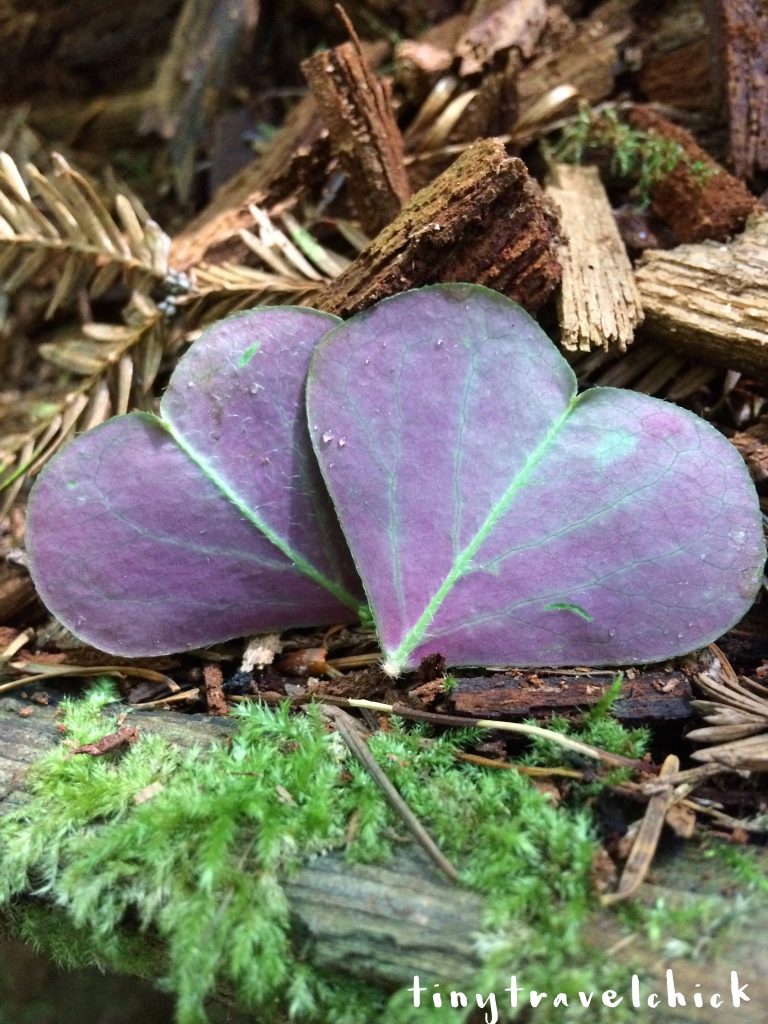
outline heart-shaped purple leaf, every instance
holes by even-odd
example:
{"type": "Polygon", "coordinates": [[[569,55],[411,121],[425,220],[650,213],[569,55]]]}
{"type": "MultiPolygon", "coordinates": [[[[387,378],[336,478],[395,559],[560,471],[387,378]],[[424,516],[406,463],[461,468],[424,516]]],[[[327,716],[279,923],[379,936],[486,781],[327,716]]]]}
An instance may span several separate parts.
{"type": "Polygon", "coordinates": [[[314,458],[304,416],[304,390],[311,350],[337,319],[315,311],[295,308],[261,308],[223,320],[204,333],[179,363],[161,403],[161,418],[138,413],[116,418],[72,441],[43,471],[31,494],[28,517],[28,541],[33,579],[48,608],[78,636],[106,651],[132,656],[178,651],[253,632],[356,619],[361,589],[314,458]]]}
{"type": "Polygon", "coordinates": [[[717,638],[747,611],[759,585],[765,552],[756,493],[737,451],[705,421],[666,402],[611,388],[594,389],[577,397],[574,374],[544,333],[522,309],[500,295],[473,285],[439,285],[397,295],[330,331],[311,362],[307,399],[311,435],[331,496],[366,589],[387,658],[386,668],[394,674],[438,650],[451,664],[596,665],[658,660],[689,651],[717,638]]]}

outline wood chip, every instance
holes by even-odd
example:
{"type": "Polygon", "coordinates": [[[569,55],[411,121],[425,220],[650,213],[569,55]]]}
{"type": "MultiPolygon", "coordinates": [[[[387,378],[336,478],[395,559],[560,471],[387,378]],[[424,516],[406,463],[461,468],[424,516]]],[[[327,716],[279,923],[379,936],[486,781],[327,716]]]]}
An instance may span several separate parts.
{"type": "Polygon", "coordinates": [[[563,272],[558,308],[562,345],[569,350],[589,351],[594,348],[617,348],[624,352],[633,339],[635,328],[643,319],[642,308],[631,265],[597,169],[593,167],[558,164],[552,166],[547,194],[559,207],[564,242],[559,251],[563,272]]]}
{"type": "Polygon", "coordinates": [[[358,39],[354,35],[352,41],[312,56],[302,62],[302,70],[314,95],[331,139],[331,144],[347,176],[351,197],[365,232],[374,234],[394,219],[411,193],[405,167],[403,142],[394,114],[389,83],[376,77],[368,63],[358,39]]]}
{"type": "Polygon", "coordinates": [[[214,664],[206,664],[203,668],[203,673],[205,685],[205,694],[208,713],[212,715],[225,716],[229,714],[229,707],[224,694],[222,685],[223,681],[223,674],[221,668],[214,664]]]}
{"type": "Polygon", "coordinates": [[[124,725],[113,732],[104,736],[101,740],[94,743],[85,744],[74,748],[70,751],[70,755],[83,754],[94,756],[101,756],[121,750],[136,742],[139,736],[139,731],[137,727],[124,725]]]}
{"type": "Polygon", "coordinates": [[[507,157],[503,143],[489,138],[470,147],[446,172],[413,196],[396,220],[386,228],[314,302],[318,307],[345,317],[391,294],[429,283],[448,281],[470,281],[496,289],[535,311],[559,283],[561,270],[556,251],[560,240],[557,217],[521,160],[507,157]]]}
{"type": "Polygon", "coordinates": [[[723,64],[726,81],[725,92],[729,121],[730,155],[736,174],[742,177],[750,177],[758,170],[768,170],[768,8],[764,0],[717,0],[715,6],[718,14],[723,64]]]}
{"type": "Polygon", "coordinates": [[[657,340],[683,354],[763,378],[768,377],[768,213],[750,219],[744,233],[725,246],[711,242],[682,246],[666,251],[652,250],[645,253],[636,272],[636,278],[646,319],[646,329],[657,340]]]}
{"type": "Polygon", "coordinates": [[[456,54],[460,59],[460,73],[464,76],[476,74],[491,64],[495,55],[501,51],[515,48],[527,60],[534,56],[536,45],[548,21],[548,8],[546,0],[477,0],[469,16],[469,25],[456,46],[456,54]]]}
{"type": "Polygon", "coordinates": [[[519,73],[518,84],[520,117],[524,118],[541,97],[556,87],[567,84],[575,87],[583,98],[590,103],[596,103],[607,98],[613,91],[617,69],[620,65],[620,49],[635,28],[627,3],[622,0],[609,0],[595,9],[591,15],[577,26],[571,23],[564,39],[553,51],[535,59],[519,73]]]}
{"type": "Polygon", "coordinates": [[[678,144],[684,156],[673,169],[655,182],[650,189],[651,211],[673,230],[681,243],[709,240],[724,241],[743,229],[747,218],[758,206],[757,200],[742,183],[713,160],[706,151],[699,146],[689,132],[673,123],[648,106],[638,104],[628,112],[628,121],[632,126],[678,144]]]}

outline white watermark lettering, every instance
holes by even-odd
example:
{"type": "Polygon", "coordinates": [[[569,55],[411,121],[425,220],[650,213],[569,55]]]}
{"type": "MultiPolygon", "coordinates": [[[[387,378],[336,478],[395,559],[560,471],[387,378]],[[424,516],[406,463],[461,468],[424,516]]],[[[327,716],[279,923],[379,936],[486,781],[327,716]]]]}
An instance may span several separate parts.
{"type": "Polygon", "coordinates": [[[737,1009],[749,1002],[748,983],[742,982],[737,971],[731,971],[726,985],[706,984],[700,981],[682,985],[676,980],[673,969],[667,969],[664,976],[664,985],[657,990],[637,974],[632,975],[626,988],[617,987],[600,990],[563,991],[558,989],[556,982],[545,991],[526,987],[519,975],[513,974],[501,997],[494,992],[470,993],[454,990],[446,991],[444,998],[439,984],[423,985],[418,975],[413,975],[413,984],[406,990],[413,995],[413,1006],[417,1009],[430,1003],[436,1008],[465,1009],[473,1004],[485,1011],[482,1018],[485,1024],[498,1024],[501,1008],[508,1007],[513,1010],[523,1007],[556,1009],[579,1005],[588,1010],[593,1003],[616,1009],[623,1004],[638,1011],[677,1009],[686,1008],[690,1010],[727,1007],[737,1009]]]}

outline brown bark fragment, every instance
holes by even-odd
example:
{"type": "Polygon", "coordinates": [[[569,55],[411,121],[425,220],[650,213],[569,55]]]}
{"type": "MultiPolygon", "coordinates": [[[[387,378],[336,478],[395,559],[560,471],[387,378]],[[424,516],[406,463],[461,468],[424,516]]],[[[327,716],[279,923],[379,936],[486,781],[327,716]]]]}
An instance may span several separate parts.
{"type": "Polygon", "coordinates": [[[529,309],[537,309],[557,285],[562,271],[555,252],[559,241],[557,219],[538,186],[519,159],[507,157],[502,142],[490,139],[474,144],[439,178],[413,196],[396,220],[386,228],[319,297],[318,307],[346,316],[389,295],[424,284],[451,281],[469,281],[491,287],[519,301],[529,309]]]}
{"type": "Polygon", "coordinates": [[[421,102],[440,77],[448,72],[453,63],[456,44],[467,23],[467,16],[459,14],[447,19],[429,28],[416,39],[404,39],[395,46],[395,79],[399,87],[411,101],[421,102]]]}
{"type": "Polygon", "coordinates": [[[593,167],[558,164],[551,169],[551,182],[546,191],[559,208],[564,242],[559,251],[563,272],[558,308],[562,344],[566,349],[588,351],[594,348],[618,347],[623,352],[632,341],[635,328],[643,319],[642,309],[630,262],[597,170],[593,167]]]}
{"type": "MultiPolygon", "coordinates": [[[[611,679],[605,676],[583,675],[545,675],[541,673],[518,676],[497,675],[462,678],[450,695],[455,712],[478,718],[502,716],[506,717],[547,716],[553,713],[569,712],[594,706],[602,698],[611,679]]],[[[647,671],[624,678],[619,696],[612,707],[612,713],[621,722],[682,720],[692,717],[690,682],[682,672],[647,671]]]]}
{"type": "Polygon", "coordinates": [[[722,52],[722,62],[726,83],[725,89],[730,131],[730,157],[738,177],[750,177],[758,170],[768,170],[768,7],[764,0],[718,0],[717,4],[722,52]]]}
{"type": "Polygon", "coordinates": [[[0,623],[7,624],[8,620],[22,612],[27,611],[36,602],[36,592],[33,584],[28,574],[24,571],[8,564],[0,564],[0,623]]]}
{"type": "Polygon", "coordinates": [[[647,100],[686,110],[710,110],[715,106],[710,48],[711,44],[711,32],[704,5],[698,0],[674,0],[648,12],[639,22],[639,45],[642,51],[642,65],[637,76],[638,84],[647,100]]]}
{"type": "Polygon", "coordinates": [[[584,99],[591,103],[599,102],[609,96],[613,90],[620,48],[634,29],[627,4],[619,0],[609,0],[594,11],[591,16],[580,24],[553,52],[542,55],[521,71],[518,80],[518,89],[521,119],[549,91],[560,85],[569,84],[575,87],[584,99]]]}
{"type": "Polygon", "coordinates": [[[139,730],[136,726],[120,726],[116,731],[102,737],[99,741],[75,747],[69,752],[73,755],[82,754],[93,756],[103,756],[107,754],[122,750],[136,742],[139,736],[139,730]]]}
{"type": "Polygon", "coordinates": [[[750,220],[744,233],[726,245],[705,242],[664,251],[650,250],[644,255],[635,273],[646,318],[646,328],[653,337],[684,354],[768,379],[768,214],[762,214],[750,220]]]}
{"type": "Polygon", "coordinates": [[[221,668],[214,664],[206,664],[203,669],[207,710],[210,715],[225,716],[230,712],[223,690],[223,674],[221,668]]]}
{"type": "Polygon", "coordinates": [[[628,115],[629,123],[634,127],[678,143],[685,156],[673,170],[653,184],[651,191],[651,207],[654,214],[673,229],[681,242],[698,242],[710,239],[722,241],[742,230],[748,216],[757,206],[757,200],[741,182],[721,168],[695,141],[690,133],[669,121],[649,107],[640,105],[633,108],[628,115]]]}
{"type": "Polygon", "coordinates": [[[514,47],[527,60],[534,55],[537,42],[548,21],[548,9],[546,0],[477,0],[469,16],[469,24],[456,46],[456,55],[460,60],[460,73],[465,76],[478,73],[490,64],[497,53],[514,47]]]}
{"type": "Polygon", "coordinates": [[[203,261],[218,263],[223,261],[246,262],[249,251],[238,233],[253,226],[253,218],[248,209],[252,204],[269,208],[291,196],[302,192],[307,181],[319,175],[319,168],[324,168],[329,156],[328,139],[313,97],[307,96],[295,106],[261,158],[245,168],[220,189],[211,202],[172,242],[171,264],[177,269],[185,270],[203,261]]]}
{"type": "Polygon", "coordinates": [[[763,416],[751,427],[732,436],[730,440],[739,451],[746,463],[751,476],[755,484],[760,484],[768,479],[768,416],[763,416]]]}
{"type": "Polygon", "coordinates": [[[317,54],[302,62],[302,69],[315,98],[329,133],[332,145],[348,178],[350,194],[364,230],[373,234],[393,220],[411,193],[405,168],[403,142],[393,111],[389,84],[377,78],[369,66],[358,40],[354,39],[329,51],[317,54]]]}

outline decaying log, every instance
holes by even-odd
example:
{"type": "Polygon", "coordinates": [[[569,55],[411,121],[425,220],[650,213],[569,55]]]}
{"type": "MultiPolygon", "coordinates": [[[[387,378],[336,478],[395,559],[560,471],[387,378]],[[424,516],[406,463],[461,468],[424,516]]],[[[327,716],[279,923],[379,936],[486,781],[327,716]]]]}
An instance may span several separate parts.
{"type": "Polygon", "coordinates": [[[748,216],[757,206],[757,200],[738,179],[729,174],[700,147],[686,130],[674,124],[649,107],[640,105],[629,110],[628,119],[632,126],[676,143],[681,147],[684,156],[672,170],[658,179],[650,188],[651,211],[675,231],[680,242],[699,242],[708,239],[723,241],[742,230],[748,216]]]}
{"type": "Polygon", "coordinates": [[[347,177],[350,194],[363,228],[368,234],[374,234],[393,220],[411,193],[405,168],[403,142],[394,114],[389,82],[376,77],[368,64],[357,37],[351,41],[312,56],[302,63],[302,70],[314,95],[330,137],[331,144],[347,177]]]}
{"type": "Polygon", "coordinates": [[[768,378],[768,214],[760,214],[750,220],[744,233],[725,246],[711,242],[681,246],[667,251],[648,250],[635,273],[646,318],[646,329],[658,340],[682,353],[763,378],[768,378]]]}
{"type": "Polygon", "coordinates": [[[520,159],[507,157],[502,143],[489,139],[471,146],[446,172],[412,197],[397,219],[380,233],[352,263],[319,297],[318,307],[340,315],[348,315],[383,298],[409,288],[435,282],[468,281],[493,287],[531,309],[537,309],[559,282],[560,268],[556,253],[559,238],[557,220],[540,190],[520,159]]]}
{"type": "MultiPolygon", "coordinates": [[[[449,700],[454,712],[478,718],[542,716],[590,708],[604,697],[607,685],[613,680],[611,676],[545,674],[527,673],[519,675],[494,675],[459,678],[449,700]]],[[[684,673],[653,670],[640,672],[636,670],[623,676],[620,693],[611,707],[613,715],[623,723],[682,720],[692,718],[690,681],[684,673]]]]}
{"type": "Polygon", "coordinates": [[[718,34],[721,45],[720,59],[725,79],[724,90],[729,120],[730,156],[736,174],[740,177],[750,177],[758,170],[768,170],[768,8],[763,0],[717,0],[718,34]]]}
{"type": "Polygon", "coordinates": [[[634,29],[628,5],[621,0],[606,0],[587,19],[572,28],[569,34],[556,49],[537,58],[521,71],[517,82],[520,113],[522,119],[546,93],[560,85],[573,85],[582,97],[592,104],[607,98],[612,93],[616,75],[620,62],[620,50],[634,29]]]}
{"type": "Polygon", "coordinates": [[[596,167],[555,164],[551,170],[547,194],[559,208],[564,242],[559,251],[563,272],[558,307],[562,344],[566,349],[588,351],[594,348],[618,347],[623,352],[632,341],[635,328],[644,318],[631,264],[612,213],[611,206],[596,167]]]}
{"type": "MultiPolygon", "coordinates": [[[[349,864],[337,853],[315,858],[283,882],[293,925],[293,936],[304,959],[330,974],[362,978],[370,984],[393,988],[412,984],[414,974],[458,987],[480,960],[475,937],[486,908],[481,896],[446,881],[424,857],[414,852],[399,852],[390,862],[373,866],[349,864]]],[[[703,990],[730,993],[730,971],[736,970],[751,1000],[738,1008],[742,1024],[763,1024],[768,998],[768,977],[764,969],[768,928],[768,900],[754,900],[749,907],[749,928],[742,927],[743,916],[712,937],[695,959],[670,960],[664,951],[655,951],[641,933],[628,937],[617,918],[608,911],[596,911],[583,930],[583,943],[606,952],[616,964],[642,975],[642,992],[656,991],[666,998],[665,969],[673,968],[677,989],[685,993],[690,1007],[697,982],[703,990]]],[[[33,715],[22,719],[17,712],[24,704],[10,695],[0,699],[4,743],[0,759],[0,813],[25,802],[23,783],[25,769],[61,739],[56,732],[55,706],[34,706],[33,715]]],[[[712,922],[733,919],[733,892],[719,883],[716,870],[691,844],[655,866],[653,884],[645,884],[640,896],[652,904],[662,900],[674,906],[706,894],[712,899],[712,922]]],[[[179,746],[201,748],[226,740],[236,726],[231,720],[160,712],[135,713],[130,721],[143,733],[154,733],[179,746]]],[[[723,1014],[705,999],[703,1007],[694,1009],[696,1022],[718,1024],[723,1014]]],[[[664,1020],[683,1023],[692,1019],[685,1009],[665,1011],[664,1020]]],[[[526,940],[524,927],[514,936],[521,948],[526,940]]],[[[163,973],[162,950],[157,950],[157,972],[163,973]]],[[[52,924],[61,911],[51,906],[52,924]]],[[[501,1005],[506,997],[500,988],[497,994],[501,1005]]]]}
{"type": "Polygon", "coordinates": [[[309,95],[295,106],[261,158],[245,168],[218,191],[211,203],[173,240],[171,262],[176,269],[185,270],[201,262],[243,261],[249,253],[239,231],[253,227],[253,219],[248,207],[253,204],[270,208],[302,190],[305,182],[319,175],[329,159],[328,138],[313,97],[309,95]]]}
{"type": "Polygon", "coordinates": [[[642,54],[642,65],[637,74],[637,80],[646,100],[685,110],[712,111],[716,102],[712,80],[711,29],[705,6],[700,0],[673,0],[657,7],[645,9],[638,25],[639,33],[638,44],[642,54]]]}

